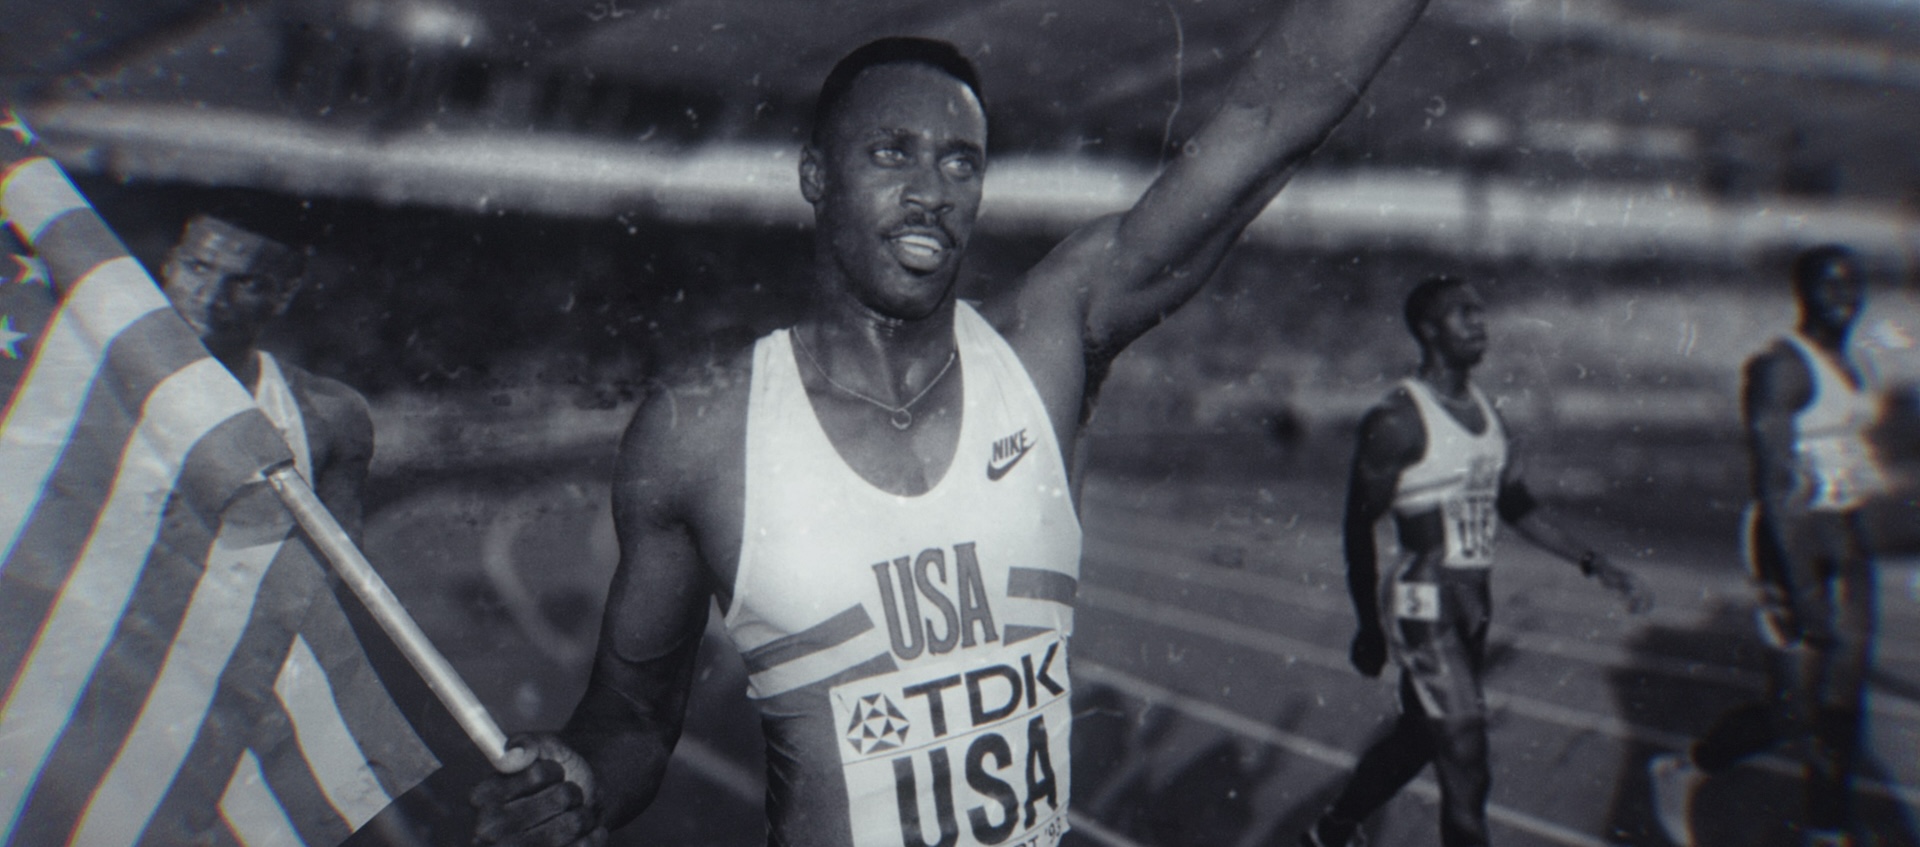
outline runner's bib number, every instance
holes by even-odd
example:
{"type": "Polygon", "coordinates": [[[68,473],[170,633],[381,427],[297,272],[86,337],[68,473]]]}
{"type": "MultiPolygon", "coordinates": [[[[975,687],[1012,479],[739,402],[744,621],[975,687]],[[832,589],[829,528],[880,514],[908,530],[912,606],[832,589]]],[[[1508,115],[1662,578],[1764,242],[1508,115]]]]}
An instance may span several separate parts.
{"type": "Polygon", "coordinates": [[[1440,618],[1440,606],[1438,586],[1430,583],[1417,583],[1395,582],[1394,587],[1393,609],[1395,617],[1400,620],[1427,622],[1437,622],[1440,618]]]}
{"type": "Polygon", "coordinates": [[[958,671],[952,665],[904,670],[835,687],[830,694],[850,806],[849,817],[855,847],[909,847],[999,845],[1010,847],[1054,847],[1067,830],[1070,766],[1068,743],[1072,717],[1067,685],[1066,646],[1055,634],[1000,649],[958,671]]]}
{"type": "Polygon", "coordinates": [[[1471,465],[1465,485],[1442,502],[1447,548],[1446,565],[1456,567],[1486,567],[1492,565],[1494,544],[1498,527],[1496,499],[1499,486],[1500,462],[1494,457],[1476,457],[1471,465]]]}
{"type": "Polygon", "coordinates": [[[1490,496],[1467,496],[1447,499],[1444,504],[1448,546],[1446,564],[1450,566],[1486,566],[1492,563],[1493,544],[1497,529],[1494,498],[1490,496]]]}

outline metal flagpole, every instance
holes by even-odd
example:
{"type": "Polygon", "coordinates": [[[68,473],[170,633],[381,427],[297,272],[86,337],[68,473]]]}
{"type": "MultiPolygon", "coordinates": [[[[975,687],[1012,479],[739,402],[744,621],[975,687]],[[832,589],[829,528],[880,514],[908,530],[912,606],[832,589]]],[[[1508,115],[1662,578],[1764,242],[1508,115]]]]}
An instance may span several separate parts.
{"type": "Polygon", "coordinates": [[[507,749],[503,732],[470,688],[426,636],[347,534],[291,463],[268,472],[267,480],[336,572],[342,577],[465,732],[498,771],[505,773],[517,772],[532,763],[536,755],[524,748],[507,749]]]}

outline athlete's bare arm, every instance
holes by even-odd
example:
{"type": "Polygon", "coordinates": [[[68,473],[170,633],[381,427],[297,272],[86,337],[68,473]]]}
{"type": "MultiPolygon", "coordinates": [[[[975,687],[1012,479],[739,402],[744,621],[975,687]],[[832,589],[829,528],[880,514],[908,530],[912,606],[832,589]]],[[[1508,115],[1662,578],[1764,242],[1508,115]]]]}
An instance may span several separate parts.
{"type": "Polygon", "coordinates": [[[1824,626],[1831,618],[1823,592],[1808,589],[1818,584],[1813,562],[1794,554],[1795,548],[1783,535],[1792,532],[1802,513],[1795,502],[1795,417],[1812,402],[1814,390],[1813,373],[1796,350],[1781,342],[1750,359],[1743,373],[1742,411],[1750,455],[1753,496],[1762,511],[1764,531],[1773,532],[1786,567],[1788,584],[1783,586],[1793,615],[1788,627],[1817,640],[1831,635],[1824,626]]]}
{"type": "Polygon", "coordinates": [[[1357,630],[1350,649],[1350,660],[1357,670],[1370,677],[1379,675],[1387,659],[1387,644],[1379,607],[1379,579],[1374,527],[1390,510],[1401,473],[1420,460],[1426,449],[1424,429],[1411,399],[1401,390],[1370,411],[1361,422],[1351,469],[1343,531],[1348,586],[1356,617],[1357,630]]]}
{"type": "Polygon", "coordinates": [[[480,811],[476,832],[479,843],[550,845],[592,844],[640,813],[652,800],[681,731],[697,650],[716,591],[725,604],[740,541],[749,355],[742,355],[732,368],[709,372],[653,394],[638,410],[621,443],[615,471],[613,508],[620,550],[587,691],[559,737],[536,736],[525,741],[545,759],[521,774],[481,784],[473,798],[480,811]],[[584,762],[588,778],[562,770],[584,762]]]}
{"type": "Polygon", "coordinates": [[[1497,510],[1502,518],[1526,540],[1554,555],[1579,566],[1585,575],[1592,577],[1603,586],[1621,595],[1632,613],[1638,614],[1653,608],[1654,597],[1650,590],[1630,572],[1615,565],[1604,555],[1574,536],[1536,503],[1525,481],[1524,464],[1519,446],[1510,438],[1508,456],[1497,501],[1497,510]]]}
{"type": "Polygon", "coordinates": [[[1097,373],[1129,343],[1191,297],[1208,278],[1241,232],[1278,192],[1292,172],[1346,114],[1426,4],[1426,0],[1297,0],[1285,4],[1230,86],[1224,103],[1128,212],[1095,220],[1068,237],[1028,273],[1012,301],[990,304],[990,316],[1019,352],[1046,401],[1067,449],[1078,423],[1088,372],[1097,373]]]}

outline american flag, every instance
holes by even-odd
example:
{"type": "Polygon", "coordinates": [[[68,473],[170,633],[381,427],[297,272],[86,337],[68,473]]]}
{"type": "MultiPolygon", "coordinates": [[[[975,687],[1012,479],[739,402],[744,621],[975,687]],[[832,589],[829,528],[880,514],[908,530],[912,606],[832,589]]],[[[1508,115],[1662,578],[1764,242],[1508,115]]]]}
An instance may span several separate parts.
{"type": "Polygon", "coordinates": [[[12,233],[0,255],[0,654],[0,839],[7,845],[338,844],[441,765],[417,707],[402,711],[370,660],[361,609],[342,593],[261,474],[292,459],[288,447],[242,387],[204,347],[52,160],[32,155],[30,131],[8,112],[0,130],[0,208],[12,233]]]}

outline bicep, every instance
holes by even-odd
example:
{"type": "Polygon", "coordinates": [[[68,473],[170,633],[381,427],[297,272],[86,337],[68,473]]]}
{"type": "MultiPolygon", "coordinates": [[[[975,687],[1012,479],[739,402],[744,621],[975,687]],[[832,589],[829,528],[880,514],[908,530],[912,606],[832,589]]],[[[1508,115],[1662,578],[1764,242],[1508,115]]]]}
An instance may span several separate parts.
{"type": "Polygon", "coordinates": [[[657,396],[642,406],[621,445],[615,469],[612,507],[620,556],[609,588],[599,642],[588,687],[562,735],[590,759],[596,772],[607,776],[601,786],[608,824],[618,826],[650,802],[681,727],[706,618],[712,581],[696,535],[697,520],[687,504],[698,499],[697,482],[711,475],[699,472],[712,458],[699,452],[700,442],[676,433],[672,403],[657,396]]]}
{"type": "Polygon", "coordinates": [[[630,441],[622,446],[612,504],[620,558],[609,588],[602,634],[602,652],[625,663],[647,662],[668,655],[688,638],[699,636],[712,584],[685,507],[684,478],[656,456],[634,453],[652,445],[630,441]]]}
{"type": "Polygon", "coordinates": [[[1753,469],[1753,495],[1764,503],[1785,495],[1792,482],[1792,456],[1796,414],[1812,400],[1812,378],[1804,362],[1790,348],[1778,348],[1751,361],[1743,375],[1742,412],[1753,469]]]}
{"type": "Polygon", "coordinates": [[[1742,397],[1742,412],[1750,434],[1788,421],[1811,401],[1813,388],[1811,374],[1795,352],[1786,347],[1756,358],[1748,364],[1743,374],[1742,397]]]}
{"type": "Polygon", "coordinates": [[[1363,525],[1368,528],[1391,508],[1400,474],[1418,460],[1425,449],[1424,433],[1414,413],[1391,402],[1368,413],[1360,425],[1350,472],[1347,517],[1349,530],[1363,525]]]}
{"type": "Polygon", "coordinates": [[[1361,455],[1356,456],[1350,468],[1347,507],[1347,519],[1350,526],[1371,525],[1387,513],[1397,486],[1397,472],[1390,469],[1361,455]]]}

